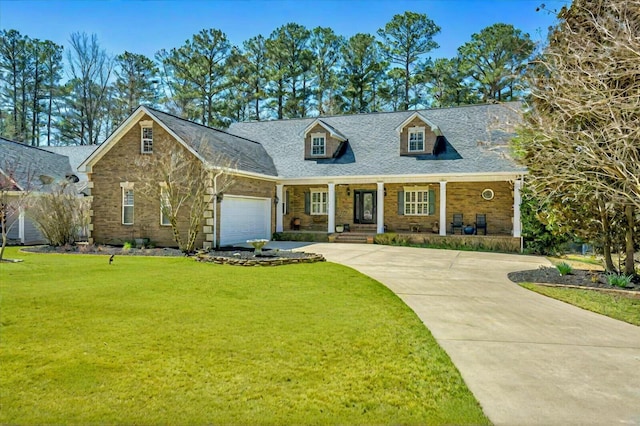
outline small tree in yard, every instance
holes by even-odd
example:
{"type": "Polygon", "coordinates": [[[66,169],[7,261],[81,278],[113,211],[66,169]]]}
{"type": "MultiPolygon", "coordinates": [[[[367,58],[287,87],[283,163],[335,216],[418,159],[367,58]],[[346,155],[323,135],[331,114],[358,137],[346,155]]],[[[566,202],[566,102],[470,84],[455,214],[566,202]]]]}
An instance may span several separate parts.
{"type": "Polygon", "coordinates": [[[136,162],[137,169],[141,172],[136,176],[135,188],[137,192],[150,202],[157,203],[160,199],[160,206],[163,216],[168,219],[173,235],[174,241],[183,252],[188,253],[193,251],[196,239],[201,228],[203,217],[208,205],[211,201],[210,195],[220,195],[233,184],[234,178],[227,172],[233,168],[233,163],[220,153],[209,160],[209,164],[215,164],[215,168],[207,168],[202,161],[186,150],[179,147],[159,152],[154,151],[153,155],[140,157],[136,162]],[[179,223],[182,217],[187,219],[186,229],[179,223]],[[215,188],[216,194],[209,194],[209,188],[215,188]]]}
{"type": "Polygon", "coordinates": [[[0,262],[4,257],[4,253],[8,240],[8,235],[10,231],[18,222],[18,216],[27,204],[29,194],[30,194],[34,174],[29,166],[23,167],[17,159],[5,159],[3,164],[0,165],[0,224],[2,240],[2,244],[0,250],[0,262]],[[16,177],[19,173],[23,177],[22,186],[18,183],[16,177]]]}
{"type": "Polygon", "coordinates": [[[33,196],[30,201],[29,215],[50,244],[54,246],[60,246],[77,242],[82,234],[82,229],[88,225],[90,204],[89,199],[78,195],[75,185],[67,181],[54,185],[51,191],[33,196]]]}
{"type": "Polygon", "coordinates": [[[636,211],[640,208],[640,97],[640,0],[575,0],[569,8],[563,8],[559,15],[560,21],[550,35],[549,45],[528,71],[528,78],[531,89],[531,107],[525,117],[525,124],[519,143],[523,161],[530,171],[530,187],[538,197],[554,205],[562,204],[582,208],[587,198],[595,199],[594,208],[584,210],[600,222],[604,233],[609,225],[607,217],[611,209],[624,213],[626,263],[623,270],[626,275],[634,274],[634,260],[636,211]]]}

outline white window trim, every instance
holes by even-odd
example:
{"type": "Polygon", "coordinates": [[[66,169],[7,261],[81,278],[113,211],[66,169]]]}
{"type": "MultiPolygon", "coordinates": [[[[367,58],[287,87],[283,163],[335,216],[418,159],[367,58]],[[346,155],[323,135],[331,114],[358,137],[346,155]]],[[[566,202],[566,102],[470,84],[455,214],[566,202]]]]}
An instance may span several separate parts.
{"type": "Polygon", "coordinates": [[[161,184],[160,193],[160,226],[171,226],[170,219],[169,217],[165,217],[162,208],[164,201],[164,200],[169,198],[166,189],[166,183],[165,185],[161,184]],[[165,218],[166,220],[167,223],[165,223],[165,218]]]}
{"type": "Polygon", "coordinates": [[[135,221],[135,193],[133,193],[133,199],[132,204],[125,204],[125,196],[128,191],[134,191],[134,184],[131,182],[120,182],[121,190],[121,198],[122,206],[121,217],[121,221],[122,225],[133,225],[135,221]],[[131,223],[125,223],[125,207],[131,207],[133,211],[131,223]]]}
{"type": "Polygon", "coordinates": [[[147,121],[140,121],[139,123],[141,127],[141,145],[140,149],[142,154],[153,154],[153,123],[152,119],[147,121]],[[144,133],[145,129],[151,129],[152,134],[151,138],[144,138],[144,133]],[[145,149],[145,142],[149,141],[151,149],[145,149]]]}
{"type": "Polygon", "coordinates": [[[410,127],[409,129],[408,127],[407,142],[407,148],[408,152],[424,152],[425,144],[425,128],[423,127],[410,127]],[[413,134],[421,134],[422,136],[422,149],[411,149],[411,135],[413,134]]]}
{"type": "Polygon", "coordinates": [[[426,186],[424,187],[404,187],[404,216],[429,216],[429,207],[430,187],[426,186]],[[426,194],[426,200],[419,202],[418,199],[418,194],[416,194],[420,192],[426,194]],[[415,199],[416,201],[407,201],[407,195],[411,193],[416,193],[415,199]],[[418,213],[418,205],[422,205],[422,209],[423,213],[418,213]],[[415,206],[414,213],[410,213],[410,207],[411,205],[415,206]]]}
{"type": "Polygon", "coordinates": [[[311,133],[310,146],[310,155],[316,157],[326,156],[327,141],[326,137],[326,133],[311,133]],[[318,138],[322,138],[323,142],[322,149],[323,152],[319,154],[314,154],[313,150],[314,148],[314,139],[320,139],[318,138]]]}
{"type": "Polygon", "coordinates": [[[311,215],[327,215],[328,199],[328,191],[325,189],[312,189],[310,192],[310,207],[309,205],[311,215]],[[319,194],[320,201],[314,202],[314,194],[319,194]],[[315,210],[314,205],[317,206],[315,210]]]}

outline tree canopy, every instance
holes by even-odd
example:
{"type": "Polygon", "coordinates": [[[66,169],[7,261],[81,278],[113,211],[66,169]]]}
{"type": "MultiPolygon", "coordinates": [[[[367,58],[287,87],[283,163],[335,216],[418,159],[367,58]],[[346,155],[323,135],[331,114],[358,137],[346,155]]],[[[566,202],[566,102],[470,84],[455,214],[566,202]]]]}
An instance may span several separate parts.
{"type": "Polygon", "coordinates": [[[268,35],[256,35],[234,47],[225,34],[217,28],[202,29],[179,46],[167,46],[150,58],[130,50],[112,55],[102,48],[95,34],[73,33],[64,48],[46,40],[37,40],[11,29],[0,31],[0,136],[34,145],[99,144],[140,104],[155,107],[208,126],[223,127],[234,121],[275,119],[450,106],[484,101],[517,99],[523,96],[522,66],[528,59],[533,47],[528,35],[508,24],[496,24],[474,35],[455,57],[433,59],[427,55],[439,46],[436,39],[442,29],[425,14],[408,11],[394,16],[375,34],[357,34],[346,38],[327,27],[308,28],[292,21],[275,29],[268,35]]]}

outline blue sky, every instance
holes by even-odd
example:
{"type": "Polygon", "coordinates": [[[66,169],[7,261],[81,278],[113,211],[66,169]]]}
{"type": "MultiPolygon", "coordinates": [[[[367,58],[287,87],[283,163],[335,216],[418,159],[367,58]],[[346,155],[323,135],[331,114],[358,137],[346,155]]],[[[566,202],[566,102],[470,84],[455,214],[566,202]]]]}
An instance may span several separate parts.
{"type": "Polygon", "coordinates": [[[430,53],[434,57],[453,57],[456,49],[482,28],[498,22],[508,23],[530,34],[534,41],[543,41],[549,25],[554,24],[555,16],[546,12],[536,12],[536,8],[544,2],[549,9],[558,9],[569,1],[561,0],[378,0],[345,0],[288,1],[282,0],[164,0],[113,0],[109,1],[79,0],[0,0],[0,29],[15,29],[32,38],[47,39],[66,46],[71,32],[95,33],[107,52],[114,55],[128,51],[153,57],[159,49],[178,47],[201,29],[217,28],[225,32],[232,43],[238,45],[248,38],[260,34],[267,36],[279,26],[289,22],[296,22],[310,29],[317,26],[329,26],[337,33],[348,37],[360,32],[373,34],[394,16],[408,10],[426,14],[443,29],[435,38],[441,48],[430,53]]]}

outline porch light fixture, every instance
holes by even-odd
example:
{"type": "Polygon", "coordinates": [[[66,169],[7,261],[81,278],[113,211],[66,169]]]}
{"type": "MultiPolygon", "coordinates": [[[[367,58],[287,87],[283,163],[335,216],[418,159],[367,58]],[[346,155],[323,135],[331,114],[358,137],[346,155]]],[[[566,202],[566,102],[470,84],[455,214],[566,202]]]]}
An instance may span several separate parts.
{"type": "Polygon", "coordinates": [[[346,191],[347,196],[350,196],[351,194],[350,188],[351,187],[347,186],[346,191]]]}
{"type": "Polygon", "coordinates": [[[277,205],[279,204],[279,200],[280,201],[278,196],[276,194],[274,197],[274,204],[277,205]]]}

